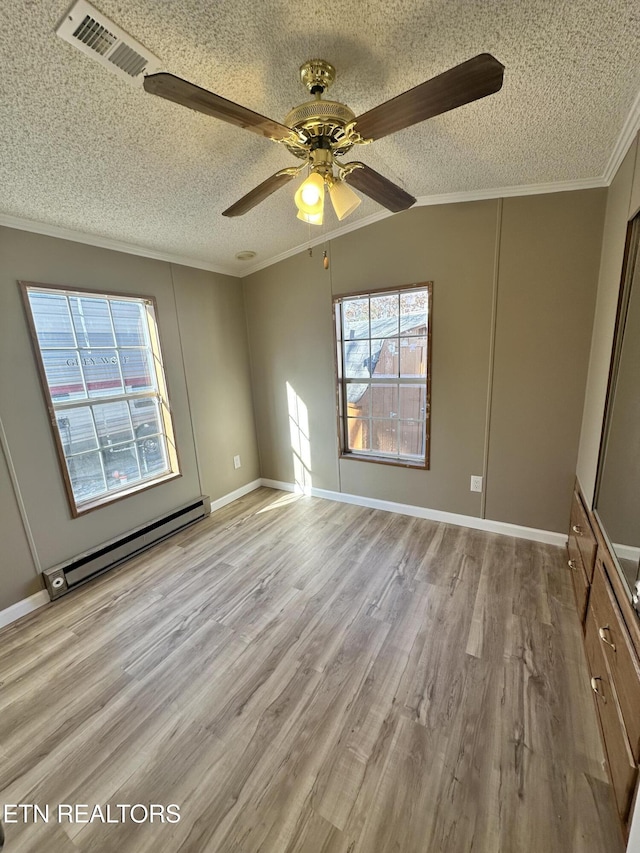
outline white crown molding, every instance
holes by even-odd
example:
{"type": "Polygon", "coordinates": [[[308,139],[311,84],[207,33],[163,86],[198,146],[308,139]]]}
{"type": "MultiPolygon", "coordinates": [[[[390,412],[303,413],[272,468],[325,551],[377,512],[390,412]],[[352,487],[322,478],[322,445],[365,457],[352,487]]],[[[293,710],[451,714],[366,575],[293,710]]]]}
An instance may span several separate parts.
{"type": "Polygon", "coordinates": [[[170,253],[157,251],[146,247],[71,229],[47,223],[0,213],[0,226],[1,226],[71,241],[83,244],[147,258],[236,277],[241,277],[237,270],[186,256],[170,253]]]}
{"type": "Polygon", "coordinates": [[[48,594],[44,589],[37,593],[10,606],[0,611],[0,629],[49,603],[50,599],[48,594]]]}
{"type": "MultiPolygon", "coordinates": [[[[543,194],[607,187],[604,177],[567,181],[552,182],[541,184],[510,186],[418,197],[411,210],[418,207],[440,205],[519,196],[543,194]]],[[[323,233],[314,239],[246,268],[242,276],[245,277],[316,246],[325,243],[396,214],[383,210],[323,233]]]]}
{"type": "MultiPolygon", "coordinates": [[[[566,545],[568,535],[550,531],[542,530],[508,523],[399,503],[328,490],[311,488],[310,492],[311,496],[355,505],[469,528],[558,546],[566,545]]],[[[262,486],[290,492],[304,493],[301,489],[294,484],[262,478],[262,486]]]]}
{"type": "Polygon", "coordinates": [[[525,185],[521,185],[493,188],[419,197],[415,206],[424,206],[465,202],[492,199],[564,192],[606,187],[603,177],[590,178],[525,185]]]}
{"type": "Polygon", "coordinates": [[[610,185],[614,177],[633,141],[640,127],[640,91],[635,100],[619,135],[604,172],[604,178],[607,186],[610,185]]]}
{"type": "MultiPolygon", "coordinates": [[[[112,250],[232,276],[238,278],[243,278],[317,246],[397,214],[385,210],[381,210],[373,214],[339,226],[312,239],[245,268],[241,271],[190,257],[156,251],[145,247],[41,222],[0,213],[0,225],[112,250]]],[[[623,127],[607,165],[604,175],[597,177],[537,184],[507,186],[418,197],[413,208],[501,198],[554,193],[608,187],[640,127],[640,93],[623,127]]]]}
{"type": "Polygon", "coordinates": [[[338,227],[330,231],[320,233],[318,237],[284,251],[277,255],[246,268],[243,274],[243,278],[293,256],[351,232],[392,216],[397,215],[390,211],[383,209],[373,214],[338,227]]]}

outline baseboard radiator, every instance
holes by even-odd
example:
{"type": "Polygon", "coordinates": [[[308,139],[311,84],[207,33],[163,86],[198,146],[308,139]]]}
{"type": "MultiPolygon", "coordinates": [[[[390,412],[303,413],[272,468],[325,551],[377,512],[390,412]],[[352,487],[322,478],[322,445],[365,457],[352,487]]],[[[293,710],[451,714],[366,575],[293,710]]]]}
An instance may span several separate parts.
{"type": "Polygon", "coordinates": [[[78,586],[107,571],[164,539],[209,515],[211,510],[210,500],[208,496],[201,496],[163,516],[148,522],[91,550],[43,571],[44,581],[51,600],[56,599],[78,586]]]}

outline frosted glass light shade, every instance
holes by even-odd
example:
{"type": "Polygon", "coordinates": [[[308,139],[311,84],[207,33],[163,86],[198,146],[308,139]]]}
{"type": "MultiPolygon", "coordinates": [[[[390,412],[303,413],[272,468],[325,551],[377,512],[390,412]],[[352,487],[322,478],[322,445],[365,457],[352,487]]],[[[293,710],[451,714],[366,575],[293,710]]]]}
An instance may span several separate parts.
{"type": "Polygon", "coordinates": [[[322,176],[316,172],[312,172],[309,176],[300,186],[296,192],[294,199],[299,211],[306,214],[313,215],[317,215],[322,213],[324,204],[324,180],[322,176]]]}
{"type": "Polygon", "coordinates": [[[338,220],[342,220],[352,213],[358,206],[361,202],[360,197],[343,181],[336,181],[330,186],[329,190],[331,201],[338,220]]]}

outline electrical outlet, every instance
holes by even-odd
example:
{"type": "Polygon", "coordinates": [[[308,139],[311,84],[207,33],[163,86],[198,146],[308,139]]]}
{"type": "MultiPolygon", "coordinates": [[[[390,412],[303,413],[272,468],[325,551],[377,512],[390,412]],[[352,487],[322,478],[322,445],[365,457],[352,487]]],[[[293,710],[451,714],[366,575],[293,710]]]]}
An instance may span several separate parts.
{"type": "Polygon", "coordinates": [[[483,477],[481,476],[472,475],[470,483],[470,491],[475,492],[483,492],[483,477]]]}
{"type": "Polygon", "coordinates": [[[239,469],[241,466],[241,460],[239,455],[235,455],[233,459],[234,467],[235,469],[239,469]]]}

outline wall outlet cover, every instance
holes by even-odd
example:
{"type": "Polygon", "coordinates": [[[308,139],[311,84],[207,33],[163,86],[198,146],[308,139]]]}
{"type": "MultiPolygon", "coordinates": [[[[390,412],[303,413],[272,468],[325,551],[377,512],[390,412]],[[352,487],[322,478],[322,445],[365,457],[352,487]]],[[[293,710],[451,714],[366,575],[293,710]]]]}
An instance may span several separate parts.
{"type": "Polygon", "coordinates": [[[471,475],[470,490],[473,492],[483,492],[483,476],[471,475]]]}

